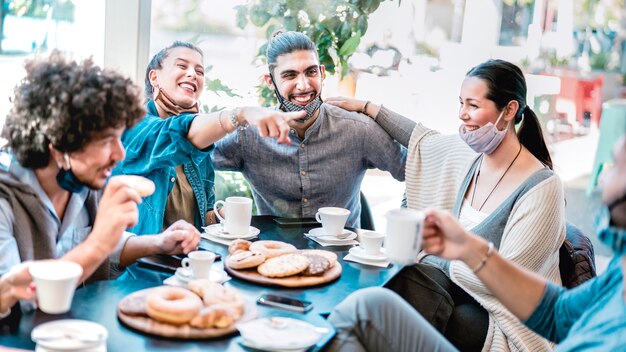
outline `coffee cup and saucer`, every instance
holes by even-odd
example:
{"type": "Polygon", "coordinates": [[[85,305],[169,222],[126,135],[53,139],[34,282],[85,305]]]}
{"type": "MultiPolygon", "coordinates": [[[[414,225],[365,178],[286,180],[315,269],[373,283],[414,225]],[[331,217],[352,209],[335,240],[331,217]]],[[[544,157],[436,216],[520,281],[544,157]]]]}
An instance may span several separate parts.
{"type": "Polygon", "coordinates": [[[348,242],[356,238],[357,234],[344,228],[349,215],[350,215],[350,210],[336,207],[323,207],[318,209],[318,211],[315,216],[316,221],[322,224],[322,227],[313,229],[308,232],[307,236],[317,238],[325,242],[335,244],[344,242],[348,242]]]}
{"type": "MultiPolygon", "coordinates": [[[[180,281],[187,283],[191,281],[196,279],[192,272],[189,268],[179,267],[175,273],[176,278],[180,281]]],[[[226,281],[227,272],[215,270],[211,270],[208,279],[213,282],[221,283],[226,281]]]]}
{"type": "Polygon", "coordinates": [[[228,197],[224,200],[218,200],[214,206],[216,217],[220,220],[220,224],[214,224],[203,228],[208,235],[223,239],[231,240],[236,239],[250,239],[258,236],[260,230],[250,225],[252,214],[252,199],[245,197],[228,197]],[[221,213],[223,210],[224,216],[221,213]]]}
{"type": "Polygon", "coordinates": [[[316,228],[308,231],[308,236],[318,238],[326,242],[331,242],[335,243],[346,242],[353,240],[357,237],[356,233],[347,229],[343,229],[340,234],[329,234],[325,232],[323,228],[316,228]]]}
{"type": "Polygon", "coordinates": [[[211,269],[216,257],[214,253],[207,251],[191,251],[181,262],[182,266],[177,269],[175,273],[176,278],[184,282],[188,282],[195,279],[209,279],[210,281],[221,282],[224,280],[225,272],[216,271],[211,269]]]}
{"type": "Polygon", "coordinates": [[[386,235],[373,231],[363,230],[359,234],[360,246],[352,247],[349,251],[350,254],[359,259],[370,261],[385,261],[387,258],[383,251],[382,245],[386,235]]]}
{"type": "Polygon", "coordinates": [[[238,239],[244,239],[246,240],[254,238],[258,236],[260,232],[260,230],[252,225],[248,227],[248,231],[243,233],[244,234],[239,234],[227,232],[222,224],[212,224],[214,225],[207,226],[203,228],[207,235],[229,240],[238,239]]]}

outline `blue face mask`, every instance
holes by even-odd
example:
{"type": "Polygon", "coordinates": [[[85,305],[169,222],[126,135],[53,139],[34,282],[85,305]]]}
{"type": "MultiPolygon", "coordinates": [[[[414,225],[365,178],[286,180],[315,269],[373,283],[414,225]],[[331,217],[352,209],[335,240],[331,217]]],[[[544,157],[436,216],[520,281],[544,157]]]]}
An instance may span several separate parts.
{"type": "Polygon", "coordinates": [[[59,186],[65,190],[73,193],[77,193],[81,191],[85,185],[73,174],[69,161],[69,156],[65,152],[64,157],[67,170],[62,167],[58,173],[56,177],[57,182],[59,186]]]}
{"type": "Polygon", "coordinates": [[[611,215],[611,211],[618,205],[626,201],[626,194],[621,197],[607,206],[602,208],[596,219],[596,227],[599,240],[604,244],[610,247],[614,253],[614,255],[620,257],[626,254],[626,229],[612,226],[611,215]]]}

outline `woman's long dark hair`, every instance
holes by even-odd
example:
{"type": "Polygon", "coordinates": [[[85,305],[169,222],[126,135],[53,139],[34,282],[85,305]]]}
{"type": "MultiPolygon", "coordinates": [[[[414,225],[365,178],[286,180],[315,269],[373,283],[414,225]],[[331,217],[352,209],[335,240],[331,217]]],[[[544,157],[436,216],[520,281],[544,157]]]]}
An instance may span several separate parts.
{"type": "Polygon", "coordinates": [[[473,68],[467,73],[466,77],[476,77],[485,81],[488,87],[488,93],[486,98],[494,102],[500,111],[512,100],[518,101],[519,107],[515,120],[515,124],[522,123],[517,132],[518,139],[538,160],[551,169],[553,169],[553,164],[544,137],[541,127],[536,115],[526,103],[527,85],[523,74],[519,67],[509,62],[502,60],[489,60],[473,68]]]}

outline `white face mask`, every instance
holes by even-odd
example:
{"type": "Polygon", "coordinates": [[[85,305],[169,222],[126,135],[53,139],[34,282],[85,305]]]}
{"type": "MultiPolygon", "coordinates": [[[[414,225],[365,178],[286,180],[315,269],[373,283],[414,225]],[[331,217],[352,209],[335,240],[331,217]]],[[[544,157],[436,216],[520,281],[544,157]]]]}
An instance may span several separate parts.
{"type": "Polygon", "coordinates": [[[500,131],[496,127],[505,110],[503,110],[500,114],[495,124],[490,122],[474,131],[466,131],[464,124],[459,127],[459,135],[475,152],[480,153],[491,154],[500,145],[506,134],[508,129],[508,123],[506,128],[500,131]]]}

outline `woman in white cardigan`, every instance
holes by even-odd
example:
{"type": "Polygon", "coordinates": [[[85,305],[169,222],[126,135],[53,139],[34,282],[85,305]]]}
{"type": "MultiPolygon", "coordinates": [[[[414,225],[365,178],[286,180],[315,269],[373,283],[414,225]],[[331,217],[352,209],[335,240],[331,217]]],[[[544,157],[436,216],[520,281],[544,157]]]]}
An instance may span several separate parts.
{"type": "MultiPolygon", "coordinates": [[[[541,275],[550,281],[560,284],[559,265],[559,249],[565,237],[564,196],[561,182],[552,169],[552,163],[536,116],[525,100],[527,88],[523,74],[517,66],[503,60],[490,60],[470,69],[461,87],[459,117],[462,122],[458,135],[443,135],[376,104],[346,98],[330,98],[325,102],[353,111],[361,111],[374,119],[393,137],[409,149],[406,172],[407,206],[416,209],[437,208],[451,210],[465,228],[489,240],[504,257],[541,275]]],[[[405,299],[454,344],[461,350],[538,351],[551,349],[551,343],[528,329],[492,296],[490,292],[477,278],[472,269],[462,263],[427,256],[419,258],[418,264],[404,268],[387,286],[405,299]]]]}

